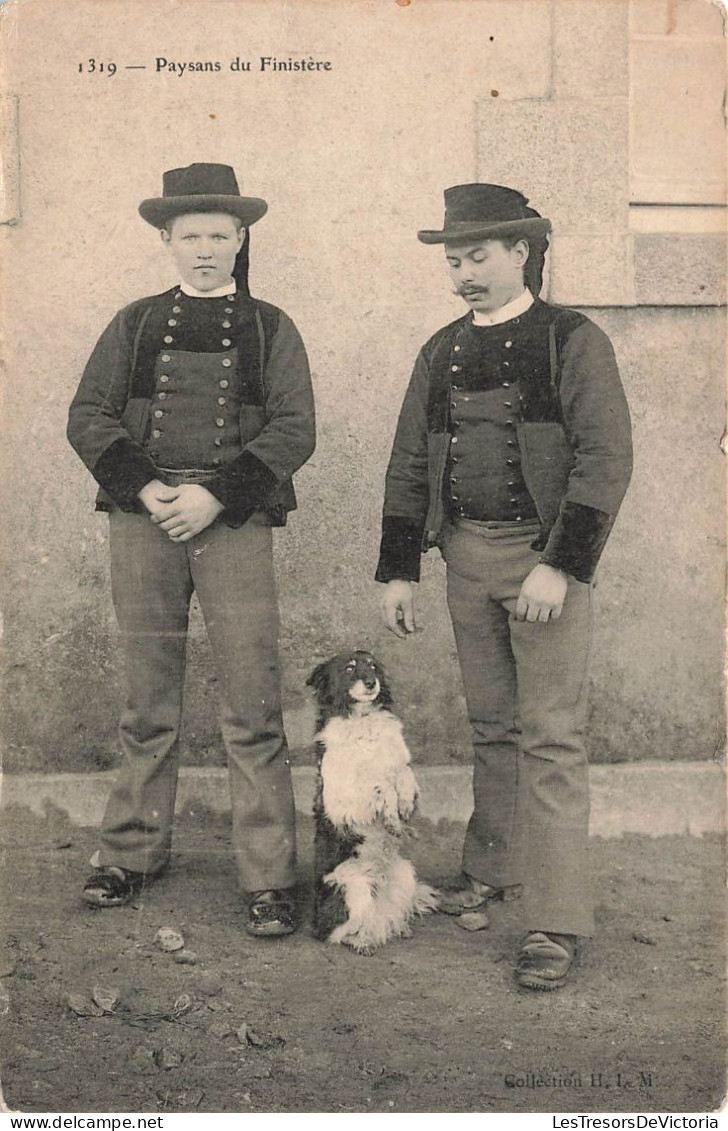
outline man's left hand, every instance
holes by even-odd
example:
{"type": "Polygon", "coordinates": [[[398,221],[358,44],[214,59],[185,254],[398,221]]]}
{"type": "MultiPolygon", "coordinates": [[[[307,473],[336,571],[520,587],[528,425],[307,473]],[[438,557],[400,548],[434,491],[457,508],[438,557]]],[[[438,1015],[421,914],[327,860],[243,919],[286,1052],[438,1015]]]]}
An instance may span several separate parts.
{"type": "Polygon", "coordinates": [[[546,622],[560,618],[567,591],[568,575],[561,571],[543,563],[538,563],[524,580],[516,605],[515,616],[518,621],[546,622]]]}
{"type": "Polygon", "coordinates": [[[183,484],[177,488],[173,499],[158,506],[150,520],[161,527],[173,542],[185,542],[209,526],[224,508],[221,502],[200,484],[183,484]]]}

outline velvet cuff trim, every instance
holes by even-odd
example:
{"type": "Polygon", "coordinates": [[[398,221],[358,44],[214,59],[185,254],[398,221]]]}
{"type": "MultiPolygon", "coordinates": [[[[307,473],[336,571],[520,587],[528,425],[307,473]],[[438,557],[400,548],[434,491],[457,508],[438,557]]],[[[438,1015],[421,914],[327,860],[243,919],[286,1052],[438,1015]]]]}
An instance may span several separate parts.
{"type": "Polygon", "coordinates": [[[568,502],[563,504],[540,559],[544,563],[561,570],[578,580],[587,583],[591,581],[612,525],[612,516],[600,510],[581,504],[568,502]]]}
{"type": "Polygon", "coordinates": [[[210,480],[204,483],[205,488],[223,504],[224,510],[220,517],[229,526],[234,528],[242,526],[256,510],[265,508],[267,500],[278,485],[277,478],[264,462],[249,451],[245,451],[228,463],[210,480]]]}
{"type": "Polygon", "coordinates": [[[420,577],[420,563],[423,533],[422,525],[400,516],[384,516],[383,521],[379,563],[374,580],[385,583],[394,580],[408,580],[418,582],[420,577]]]}
{"type": "Polygon", "coordinates": [[[138,493],[148,483],[159,476],[154,461],[132,440],[121,436],[105,449],[93,468],[94,477],[99,484],[111,497],[121,510],[128,512],[135,510],[138,505],[138,493]]]}

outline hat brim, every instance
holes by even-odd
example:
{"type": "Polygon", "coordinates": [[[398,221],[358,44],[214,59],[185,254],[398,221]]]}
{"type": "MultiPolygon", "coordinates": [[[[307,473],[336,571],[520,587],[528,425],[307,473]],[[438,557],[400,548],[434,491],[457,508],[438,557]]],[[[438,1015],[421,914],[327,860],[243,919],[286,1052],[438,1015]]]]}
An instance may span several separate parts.
{"type": "Polygon", "coordinates": [[[267,202],[260,198],[244,197],[229,195],[200,195],[174,197],[152,198],[142,201],[138,210],[143,219],[153,226],[160,229],[164,228],[170,219],[178,215],[209,212],[214,213],[228,213],[238,217],[246,228],[250,226],[265,215],[268,207],[267,202]]]}
{"type": "Polygon", "coordinates": [[[533,217],[514,220],[488,223],[480,222],[469,222],[455,223],[440,231],[430,230],[422,230],[417,233],[418,240],[426,244],[451,243],[482,239],[494,239],[504,235],[515,235],[522,233],[524,237],[531,236],[545,236],[551,229],[551,221],[545,218],[533,217]]]}

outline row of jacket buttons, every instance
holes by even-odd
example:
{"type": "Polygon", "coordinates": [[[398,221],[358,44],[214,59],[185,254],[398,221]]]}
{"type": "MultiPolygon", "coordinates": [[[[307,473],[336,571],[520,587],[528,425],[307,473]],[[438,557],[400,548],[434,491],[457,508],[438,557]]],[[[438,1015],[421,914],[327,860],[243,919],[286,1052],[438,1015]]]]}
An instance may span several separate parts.
{"type": "MultiPolygon", "coordinates": [[[[463,371],[464,366],[458,362],[450,364],[450,373],[457,374],[463,371]]],[[[500,362],[501,367],[506,370],[511,369],[511,364],[510,360],[506,358],[500,362]]],[[[513,346],[513,341],[509,339],[504,342],[504,348],[510,350],[513,346]]],[[[453,347],[453,353],[460,353],[462,348],[457,342],[453,347]]],[[[510,382],[506,380],[502,382],[502,386],[506,388],[510,387],[510,382]]]]}
{"type": "MultiPolygon", "coordinates": [[[[507,340],[504,344],[506,348],[512,348],[513,344],[512,340],[507,340]]],[[[460,352],[461,348],[460,344],[455,344],[453,348],[455,352],[460,352]]]]}
{"type": "MultiPolygon", "coordinates": [[[[221,326],[223,330],[228,330],[232,328],[232,323],[228,316],[234,313],[234,307],[228,304],[224,309],[225,318],[221,321],[221,326]]],[[[175,304],[182,299],[181,292],[176,292],[175,296],[175,303],[172,308],[172,314],[177,315],[182,313],[182,307],[175,304]]],[[[170,317],[167,321],[167,326],[171,329],[175,329],[179,324],[179,320],[175,317],[170,317]]],[[[221,347],[227,349],[232,345],[232,340],[226,336],[221,339],[221,347]]],[[[172,345],[175,337],[171,334],[166,334],[163,339],[165,345],[172,345]]],[[[236,295],[230,295],[226,297],[231,304],[234,300],[236,295]]]]}
{"type": "MultiPolygon", "coordinates": [[[[460,392],[460,386],[452,384],[450,388],[451,388],[451,393],[456,393],[460,392]]],[[[511,388],[511,382],[507,381],[501,382],[501,387],[506,388],[511,388]]]]}
{"type": "MultiPolygon", "coordinates": [[[[213,467],[221,467],[223,462],[221,458],[215,456],[211,462],[213,467]]],[[[159,450],[155,449],[150,449],[149,454],[153,460],[159,458],[160,454],[159,450]]]]}
{"type": "MultiPolygon", "coordinates": [[[[213,467],[221,467],[223,462],[221,458],[215,456],[211,462],[213,467]]],[[[158,458],[160,454],[159,450],[151,449],[150,448],[149,455],[154,459],[158,458]]]]}
{"type": "MultiPolygon", "coordinates": [[[[158,439],[163,435],[163,431],[159,428],[154,428],[151,434],[154,439],[158,439]]],[[[220,417],[215,420],[216,427],[223,428],[226,422],[224,418],[220,417]]],[[[217,436],[213,441],[216,447],[222,446],[222,440],[217,436]]],[[[163,417],[165,414],[160,411],[156,411],[153,415],[157,418],[163,417]]]]}
{"type": "MultiPolygon", "coordinates": [[[[224,406],[227,402],[227,398],[223,396],[219,396],[216,403],[220,406],[224,406]]],[[[164,391],[162,391],[157,394],[158,399],[163,401],[167,399],[169,394],[164,391]]],[[[165,414],[163,410],[158,409],[154,411],[154,416],[158,418],[162,418],[165,414]]]]}
{"type": "MultiPolygon", "coordinates": [[[[461,402],[470,402],[470,397],[462,394],[459,386],[452,384],[451,389],[451,409],[456,412],[461,402]]],[[[459,488],[461,480],[459,474],[453,474],[449,477],[452,488],[451,499],[456,503],[460,502],[459,496],[455,493],[459,488]]],[[[457,451],[458,436],[451,436],[451,462],[454,466],[459,463],[460,457],[454,453],[457,451]]],[[[457,363],[452,363],[450,369],[453,374],[461,373],[464,365],[457,363]]],[[[519,460],[515,458],[507,458],[506,465],[510,468],[515,468],[519,466],[519,460]]],[[[509,438],[506,443],[509,448],[517,448],[517,443],[516,439],[509,438]]],[[[506,408],[511,410],[514,406],[514,401],[506,400],[501,403],[506,408]]],[[[507,486],[512,490],[518,487],[517,481],[512,479],[507,482],[507,486]]],[[[504,369],[509,369],[511,365],[510,360],[506,358],[500,363],[504,369]]],[[[504,344],[504,348],[508,350],[512,349],[513,343],[512,339],[507,339],[504,344]]],[[[505,380],[501,382],[501,388],[508,389],[512,386],[510,381],[505,380]]],[[[512,506],[518,507],[519,501],[517,497],[511,496],[510,501],[512,506]]],[[[453,427],[457,428],[461,426],[461,422],[453,416],[452,421],[453,427]]],[[[462,346],[457,342],[453,348],[454,353],[460,353],[462,346]]],[[[513,419],[508,419],[503,423],[508,427],[514,427],[513,419]]],[[[465,514],[465,508],[458,507],[459,514],[465,514]]],[[[521,516],[517,515],[514,521],[521,521],[521,516]]]]}
{"type": "MultiPolygon", "coordinates": [[[[451,409],[456,411],[461,403],[470,401],[470,397],[466,395],[458,396],[461,392],[460,386],[452,384],[451,389],[451,409]]],[[[450,479],[451,489],[451,498],[454,503],[459,503],[460,499],[456,492],[461,481],[459,474],[451,474],[450,479]]],[[[458,440],[458,436],[451,436],[451,463],[455,465],[459,463],[460,457],[454,453],[458,440]]],[[[464,369],[461,364],[455,363],[450,366],[451,373],[460,373],[464,369]]],[[[510,468],[519,466],[519,459],[507,458],[506,465],[510,468]]],[[[511,505],[515,507],[519,507],[519,499],[512,495],[509,500],[511,505]]],[[[515,406],[510,399],[502,402],[504,408],[511,409],[515,406]]],[[[511,438],[505,442],[509,448],[517,447],[517,441],[511,438]]],[[[518,487],[517,481],[509,480],[506,485],[512,490],[518,487]]],[[[453,427],[457,428],[461,426],[461,421],[453,417],[451,421],[453,427]]],[[[500,382],[502,388],[507,389],[511,388],[511,382],[507,381],[500,382]]],[[[503,423],[508,427],[514,427],[513,419],[508,419],[503,423]]],[[[510,339],[504,343],[506,349],[512,348],[513,343],[510,339]]],[[[461,515],[465,515],[465,508],[461,506],[456,509],[461,515]]],[[[461,348],[459,344],[455,344],[453,348],[455,353],[460,352],[461,348]]],[[[510,368],[510,362],[505,359],[501,364],[506,368],[510,368]]],[[[514,521],[522,521],[522,516],[516,515],[514,521]]]]}
{"type": "MultiPolygon", "coordinates": [[[[234,307],[227,304],[224,308],[225,317],[221,323],[223,330],[228,330],[232,328],[232,323],[228,316],[234,313],[234,307]]],[[[182,314],[182,306],[176,305],[181,299],[181,292],[175,292],[175,304],[172,308],[172,315],[182,314]]],[[[168,328],[175,329],[179,324],[179,320],[175,317],[170,317],[167,321],[168,328]]],[[[221,366],[226,369],[231,368],[233,363],[231,358],[225,356],[221,361],[221,366]]],[[[228,336],[221,338],[221,346],[226,349],[232,346],[232,341],[228,336]]],[[[173,334],[166,334],[163,339],[165,345],[171,345],[175,342],[173,334]]],[[[160,420],[166,415],[165,411],[157,408],[154,412],[155,419],[160,420]]],[[[221,379],[218,386],[225,391],[229,388],[229,379],[221,379]]],[[[153,439],[159,439],[163,434],[161,428],[154,428],[152,432],[153,439]]],[[[169,374],[161,374],[158,381],[163,384],[168,384],[170,380],[169,374]]],[[[217,417],[215,421],[216,427],[223,428],[226,422],[223,417],[217,417]]],[[[218,406],[224,407],[227,401],[225,396],[218,396],[217,401],[218,406]]],[[[165,353],[160,356],[163,363],[167,363],[171,361],[170,353],[165,353]]],[[[165,400],[169,394],[165,391],[160,391],[157,395],[159,400],[165,400]]],[[[218,447],[222,446],[222,438],[216,437],[213,442],[218,447]]],[[[235,295],[229,295],[227,303],[233,303],[235,295]]],[[[220,461],[215,459],[214,463],[218,465],[220,461]]],[[[149,453],[154,457],[155,451],[149,453]]]]}
{"type": "MultiPolygon", "coordinates": [[[[167,321],[168,327],[173,330],[179,325],[179,320],[175,316],[182,313],[182,307],[176,305],[181,299],[181,292],[176,292],[175,297],[175,304],[172,309],[172,316],[167,321]]],[[[224,331],[232,328],[232,324],[228,316],[234,313],[233,305],[227,305],[224,309],[225,317],[222,321],[221,326],[224,331]]],[[[154,410],[154,419],[160,422],[167,414],[164,409],[158,408],[154,410]]],[[[229,390],[230,381],[226,378],[222,378],[218,383],[220,390],[229,390]]],[[[172,391],[160,390],[157,394],[158,401],[165,401],[172,391]]],[[[231,358],[225,356],[221,361],[221,366],[226,369],[231,368],[233,363],[231,358]]],[[[169,374],[164,373],[159,376],[159,384],[168,385],[171,379],[169,374]]],[[[226,336],[221,339],[221,346],[225,349],[230,348],[232,344],[232,339],[226,336]]],[[[166,334],[163,340],[166,345],[174,345],[174,334],[166,334]]],[[[221,395],[217,397],[217,405],[223,408],[227,403],[227,396],[221,395]]],[[[152,430],[152,438],[159,439],[163,434],[162,429],[158,427],[152,430]]],[[[222,429],[225,425],[225,419],[221,416],[215,419],[215,426],[222,429]]],[[[164,363],[169,363],[172,359],[170,353],[163,353],[160,360],[164,363]]],[[[223,463],[219,457],[215,457],[212,461],[213,466],[219,467],[223,463]]],[[[221,447],[223,442],[220,437],[215,437],[213,442],[216,447],[221,447]]],[[[159,450],[150,449],[150,455],[154,458],[159,457],[159,450]]],[[[234,300],[234,296],[230,295],[228,300],[230,304],[234,300]]]]}

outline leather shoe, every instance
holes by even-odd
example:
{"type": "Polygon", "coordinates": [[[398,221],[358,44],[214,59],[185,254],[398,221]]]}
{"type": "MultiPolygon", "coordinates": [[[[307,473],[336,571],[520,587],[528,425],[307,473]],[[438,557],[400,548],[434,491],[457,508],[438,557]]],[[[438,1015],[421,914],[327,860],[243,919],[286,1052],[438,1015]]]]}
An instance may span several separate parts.
{"type": "Polygon", "coordinates": [[[459,882],[450,888],[440,890],[438,902],[438,910],[452,916],[460,916],[467,913],[483,911],[489,902],[500,900],[504,902],[519,898],[521,891],[520,885],[497,888],[479,881],[465,874],[459,882]]]}
{"type": "Polygon", "coordinates": [[[85,882],[82,892],[83,901],[94,907],[103,908],[126,905],[138,895],[149,878],[142,873],[131,871],[120,867],[107,865],[97,867],[85,882]]]}
{"type": "Polygon", "coordinates": [[[518,955],[516,969],[516,979],[519,986],[528,989],[550,991],[558,989],[565,985],[575,961],[576,955],[576,936],[541,932],[530,932],[521,945],[518,955]]]}
{"type": "Polygon", "coordinates": [[[248,919],[245,929],[252,935],[258,937],[280,937],[293,933],[296,928],[296,905],[293,892],[286,889],[271,889],[252,893],[249,898],[248,911],[248,919]]]}

